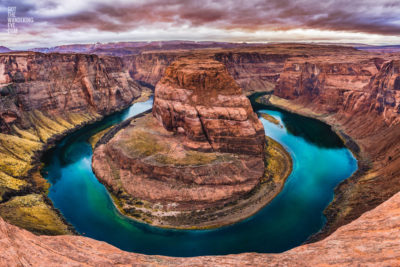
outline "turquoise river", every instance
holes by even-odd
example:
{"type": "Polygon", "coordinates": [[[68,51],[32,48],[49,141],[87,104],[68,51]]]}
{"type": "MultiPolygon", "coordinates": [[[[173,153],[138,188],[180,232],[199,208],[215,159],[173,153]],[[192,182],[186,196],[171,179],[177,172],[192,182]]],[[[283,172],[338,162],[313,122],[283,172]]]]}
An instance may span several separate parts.
{"type": "Polygon", "coordinates": [[[110,126],[151,108],[153,99],[144,102],[134,104],[124,111],[107,117],[101,121],[84,127],[63,139],[43,156],[44,167],[43,174],[51,184],[49,195],[55,206],[81,235],[107,242],[124,250],[148,254],[179,256],[217,255],[246,252],[281,252],[299,245],[322,228],[325,222],[323,211],[333,198],[333,190],[341,181],[349,177],[357,168],[357,161],[329,126],[316,120],[253,103],[256,112],[269,114],[280,121],[280,126],[261,118],[266,134],[281,143],[293,158],[293,170],[280,194],[268,205],[252,217],[233,225],[211,230],[179,230],[163,229],[136,222],[121,215],[114,206],[110,197],[105,188],[96,178],[91,169],[92,148],[87,141],[92,135],[110,126]]]}

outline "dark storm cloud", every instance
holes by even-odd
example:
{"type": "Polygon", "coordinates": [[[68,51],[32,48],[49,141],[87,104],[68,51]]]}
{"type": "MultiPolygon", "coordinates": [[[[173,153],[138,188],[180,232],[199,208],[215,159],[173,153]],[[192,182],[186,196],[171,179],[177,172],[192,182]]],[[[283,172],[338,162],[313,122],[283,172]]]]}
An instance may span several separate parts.
{"type": "MultiPolygon", "coordinates": [[[[271,0],[220,0],[135,0],[45,0],[41,1],[33,0],[1,0],[0,21],[2,29],[7,28],[7,6],[16,6],[18,17],[33,17],[36,23],[30,24],[18,25],[19,31],[34,35],[53,36],[55,41],[61,41],[60,33],[64,31],[73,34],[97,30],[99,35],[108,40],[115,34],[127,34],[141,28],[141,39],[147,39],[146,32],[152,30],[151,38],[157,38],[157,32],[168,32],[172,38],[186,38],[185,31],[191,34],[196,34],[202,39],[212,39],[223,35],[226,40],[244,41],[251,40],[281,40],[312,40],[319,37],[314,34],[310,34],[303,30],[335,31],[325,38],[334,39],[339,32],[351,33],[374,34],[400,37],[400,0],[382,0],[271,0]],[[268,39],[268,32],[284,31],[300,29],[301,33],[292,39],[289,35],[276,37],[268,39]],[[255,31],[265,32],[264,37],[256,36],[255,31]],[[241,33],[231,37],[229,29],[241,33]],[[182,30],[179,34],[170,30],[178,28],[182,30]]],[[[347,41],[353,42],[352,35],[344,35],[347,41]]],[[[79,36],[73,35],[80,40],[85,40],[79,36]]],[[[69,34],[63,34],[67,39],[69,34]]]]}
{"type": "MultiPolygon", "coordinates": [[[[61,1],[52,0],[42,1],[31,0],[21,1],[5,0],[4,6],[17,5],[18,16],[34,16],[36,21],[44,21],[61,29],[95,28],[101,31],[125,31],[139,26],[152,25],[178,25],[201,26],[222,29],[240,29],[248,31],[261,30],[271,30],[303,28],[326,30],[337,30],[394,35],[400,35],[400,1],[356,0],[352,1],[336,0],[338,1],[304,0],[292,1],[288,0],[254,1],[217,1],[207,0],[203,1],[173,0],[162,0],[133,2],[129,1],[89,1],[87,6],[75,10],[61,1]],[[55,9],[65,7],[65,15],[61,12],[53,17],[52,13],[55,9]]],[[[4,10],[1,18],[7,17],[4,10]]]]}

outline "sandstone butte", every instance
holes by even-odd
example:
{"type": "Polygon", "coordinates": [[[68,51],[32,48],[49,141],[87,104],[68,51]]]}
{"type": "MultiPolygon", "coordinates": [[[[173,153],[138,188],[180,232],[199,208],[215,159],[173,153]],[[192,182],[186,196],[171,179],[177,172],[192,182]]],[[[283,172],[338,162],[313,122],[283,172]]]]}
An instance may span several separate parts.
{"type": "MultiPolygon", "coordinates": [[[[223,64],[210,58],[189,57],[176,60],[166,69],[165,74],[156,87],[152,114],[132,120],[130,124],[117,132],[113,129],[114,137],[107,136],[106,142],[99,142],[93,156],[93,169],[99,180],[105,184],[116,197],[123,212],[150,223],[167,227],[189,228],[218,226],[234,222],[233,214],[225,210],[226,216],[233,218],[224,222],[220,209],[224,209],[229,204],[247,196],[259,186],[264,175],[265,145],[265,135],[263,126],[252,109],[249,99],[244,95],[223,64]],[[195,212],[202,214],[200,218],[196,217],[195,212]],[[215,212],[220,212],[217,217],[215,212]]],[[[236,220],[246,218],[245,212],[241,211],[241,216],[236,220]]],[[[247,217],[255,212],[254,207],[247,217]]],[[[272,187],[265,184],[263,188],[272,187]]],[[[248,201],[247,205],[255,204],[248,201]]],[[[271,194],[277,194],[273,189],[271,194]]]]}
{"type": "MultiPolygon", "coordinates": [[[[118,58],[108,56],[28,53],[9,53],[0,55],[1,95],[1,116],[2,158],[6,159],[1,174],[1,208],[21,205],[24,194],[33,195],[36,202],[41,201],[35,192],[45,190],[41,180],[27,172],[37,163],[31,161],[32,151],[39,150],[61,132],[65,133],[74,126],[91,121],[87,113],[89,99],[83,86],[82,78],[88,77],[95,90],[110,87],[93,82],[100,79],[116,88],[133,91],[136,98],[139,94],[140,88],[134,80],[149,86],[156,86],[169,64],[179,57],[187,55],[207,55],[224,64],[232,76],[247,95],[255,91],[274,91],[274,95],[263,99],[281,107],[326,121],[342,136],[359,160],[359,170],[335,189],[335,198],[325,212],[327,216],[327,226],[312,241],[324,239],[315,243],[303,245],[281,254],[245,254],[211,257],[200,257],[183,259],[141,255],[123,252],[104,243],[83,237],[67,236],[50,237],[38,236],[1,221],[2,264],[37,265],[47,262],[51,265],[106,265],[110,264],[193,265],[278,265],[288,266],[305,265],[328,266],[399,266],[399,203],[400,149],[398,120],[399,100],[399,65],[400,55],[396,53],[371,53],[347,47],[294,44],[281,44],[252,47],[243,46],[232,48],[197,50],[148,51],[118,58]],[[122,76],[133,86],[124,88],[117,78],[122,76]],[[81,101],[71,101],[75,94],[87,103],[82,105],[75,105],[81,101]],[[57,95],[50,88],[60,88],[56,85],[63,85],[57,95]],[[74,66],[85,65],[86,74],[74,66]],[[37,103],[35,112],[29,108],[32,103],[37,103]],[[68,118],[63,121],[57,114],[65,114],[68,118]],[[70,85],[74,85],[73,94],[68,93],[70,85]],[[32,84],[33,90],[21,90],[32,84]],[[21,150],[15,149],[17,143],[23,145],[21,150]],[[60,79],[60,72],[70,78],[60,79]],[[31,70],[36,70],[37,75],[31,75],[31,70]]],[[[106,113],[116,106],[110,105],[104,94],[97,94],[90,109],[94,109],[99,114],[98,104],[104,103],[106,113]]],[[[49,226],[49,220],[34,222],[35,228],[31,228],[24,224],[19,225],[37,233],[47,233],[37,226],[49,226]]],[[[18,220],[12,220],[1,212],[3,218],[15,224],[30,216],[14,211],[18,220]]],[[[105,52],[111,55],[121,53],[118,47],[105,52]]],[[[58,230],[47,232],[52,234],[67,232],[58,230]]],[[[51,210],[50,202],[42,202],[46,207],[51,210]]]]}

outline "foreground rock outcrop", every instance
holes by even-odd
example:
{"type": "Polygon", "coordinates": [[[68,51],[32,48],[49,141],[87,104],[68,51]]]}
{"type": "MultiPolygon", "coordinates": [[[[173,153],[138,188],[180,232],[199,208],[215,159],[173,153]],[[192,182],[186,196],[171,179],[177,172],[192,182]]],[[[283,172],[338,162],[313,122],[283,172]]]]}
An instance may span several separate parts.
{"type": "Polygon", "coordinates": [[[60,216],[53,208],[46,195],[46,191],[49,186],[37,170],[40,151],[44,150],[55,140],[81,126],[127,106],[141,94],[141,86],[132,80],[121,59],[112,57],[99,57],[95,55],[69,54],[45,54],[29,52],[12,53],[0,54],[0,158],[0,206],[1,216],[12,223],[35,232],[51,234],[60,234],[70,232],[60,216]]]}
{"type": "MultiPolygon", "coordinates": [[[[118,199],[123,199],[122,210],[126,213],[153,224],[179,228],[196,227],[211,227],[234,222],[235,218],[224,221],[220,213],[218,217],[215,212],[240,198],[245,198],[249,194],[254,194],[264,175],[265,135],[263,126],[252,109],[250,102],[242,93],[241,89],[228,73],[223,64],[208,58],[189,57],[175,61],[167,69],[163,78],[156,87],[152,114],[133,119],[128,126],[119,132],[108,142],[100,142],[94,153],[92,165],[97,177],[110,188],[111,192],[118,195],[118,199]],[[157,209],[162,210],[165,214],[155,215],[157,209]],[[200,217],[194,216],[197,211],[200,217]],[[152,208],[146,209],[146,204],[152,208]]],[[[261,205],[251,211],[251,215],[264,204],[266,199],[261,205]]],[[[282,180],[288,176],[284,169],[282,180]]],[[[290,163],[286,163],[287,169],[290,169],[290,163]]],[[[239,219],[244,219],[246,215],[241,215],[239,219]]],[[[288,161],[287,156],[281,159],[288,161]]]]}
{"type": "Polygon", "coordinates": [[[288,251],[278,254],[269,254],[247,253],[235,255],[194,257],[190,258],[174,258],[162,256],[147,255],[125,252],[103,242],[84,237],[72,236],[37,236],[27,231],[11,225],[0,218],[0,266],[63,266],[67,265],[74,266],[124,266],[128,265],[139,266],[271,266],[400,266],[400,192],[387,201],[376,208],[364,214],[359,218],[351,223],[341,227],[335,232],[324,240],[311,244],[303,245],[288,251]]]}

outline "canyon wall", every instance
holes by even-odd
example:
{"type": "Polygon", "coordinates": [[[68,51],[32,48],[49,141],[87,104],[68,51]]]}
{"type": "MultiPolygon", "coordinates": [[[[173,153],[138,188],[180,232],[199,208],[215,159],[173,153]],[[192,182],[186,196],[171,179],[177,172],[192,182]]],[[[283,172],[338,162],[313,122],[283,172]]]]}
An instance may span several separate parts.
{"type": "MultiPolygon", "coordinates": [[[[222,62],[227,68],[229,73],[241,87],[245,94],[262,91],[270,91],[274,89],[277,82],[287,60],[293,58],[297,58],[304,61],[308,58],[318,57],[325,54],[328,58],[338,57],[340,54],[351,55],[356,54],[369,58],[372,54],[358,51],[350,47],[307,45],[308,44],[282,44],[277,45],[239,46],[235,48],[215,49],[175,50],[153,51],[146,51],[137,55],[124,56],[123,60],[128,67],[133,78],[136,80],[155,86],[162,76],[169,64],[176,59],[190,55],[194,55],[198,57],[211,57],[218,61],[222,62]]],[[[385,56],[390,58],[390,55],[385,56]]]]}
{"type": "Polygon", "coordinates": [[[123,57],[124,63],[128,68],[131,75],[134,79],[151,86],[154,88],[157,83],[161,78],[164,74],[165,70],[170,63],[180,56],[184,55],[187,53],[177,52],[162,52],[158,53],[154,52],[152,53],[144,53],[137,55],[133,56],[129,56],[123,57]]]}
{"type": "Polygon", "coordinates": [[[215,50],[203,51],[199,50],[193,51],[176,51],[148,52],[137,55],[123,57],[124,61],[129,68],[131,74],[134,79],[146,83],[144,84],[155,86],[161,78],[169,64],[175,60],[175,59],[195,54],[201,57],[207,56],[212,57],[216,60],[222,62],[227,68],[229,73],[240,86],[247,95],[257,91],[271,91],[274,87],[281,71],[282,70],[286,59],[298,55],[285,52],[281,54],[270,54],[268,50],[263,52],[263,49],[248,51],[244,49],[236,50],[215,50]]]}
{"type": "Polygon", "coordinates": [[[139,87],[130,77],[128,71],[123,70],[123,63],[121,59],[113,57],[105,57],[101,58],[95,55],[67,54],[16,53],[0,55],[0,81],[2,100],[0,108],[1,112],[1,126],[2,132],[16,123],[23,127],[28,125],[22,113],[35,110],[59,115],[68,112],[96,112],[102,114],[106,114],[118,109],[127,104],[140,95],[139,87]]]}
{"type": "Polygon", "coordinates": [[[214,58],[225,65],[231,75],[247,95],[260,91],[271,91],[273,90],[283,68],[285,61],[292,56],[284,53],[282,54],[267,53],[263,52],[231,51],[233,52],[223,52],[215,53],[214,58]]]}
{"type": "Polygon", "coordinates": [[[342,62],[334,58],[326,59],[322,58],[306,61],[291,60],[286,63],[275,91],[275,95],[291,101],[287,102],[276,100],[271,102],[290,110],[313,116],[325,121],[332,125],[345,140],[354,153],[358,155],[359,163],[359,169],[351,178],[344,181],[335,191],[335,199],[325,211],[328,221],[323,231],[316,238],[322,238],[341,226],[353,220],[366,211],[380,204],[400,190],[400,152],[400,96],[399,85],[400,77],[399,72],[400,61],[391,59],[346,57],[342,62]]]}
{"type": "Polygon", "coordinates": [[[2,159],[0,163],[0,212],[2,217],[15,224],[35,232],[54,234],[70,232],[60,216],[53,210],[52,205],[45,193],[49,186],[37,170],[38,158],[40,152],[56,139],[81,126],[127,106],[141,94],[141,87],[130,78],[129,72],[125,69],[121,59],[112,57],[99,57],[95,55],[67,54],[45,54],[29,52],[0,54],[0,155],[2,159]],[[37,217],[32,217],[30,213],[36,213],[37,217]]]}

